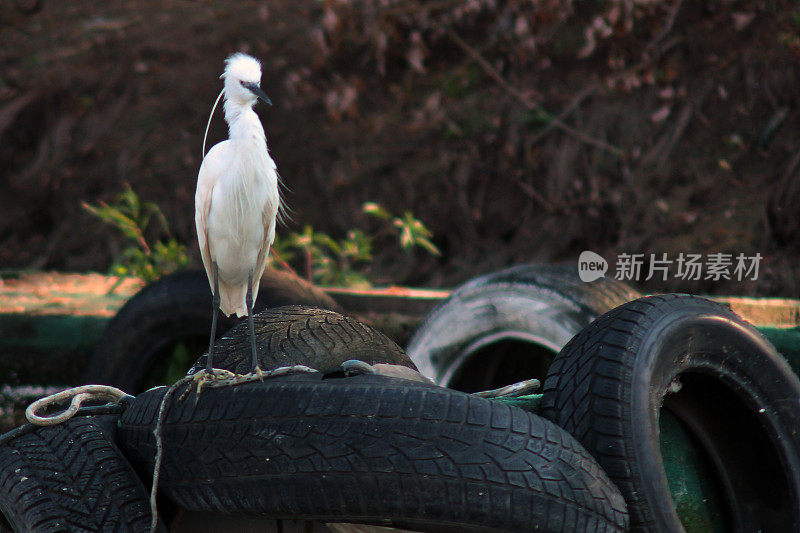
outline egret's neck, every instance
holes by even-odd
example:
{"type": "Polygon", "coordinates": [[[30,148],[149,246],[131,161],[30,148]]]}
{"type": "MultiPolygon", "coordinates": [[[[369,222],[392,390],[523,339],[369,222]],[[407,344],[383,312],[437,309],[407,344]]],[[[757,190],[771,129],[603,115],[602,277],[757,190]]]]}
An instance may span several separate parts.
{"type": "Polygon", "coordinates": [[[265,134],[260,121],[257,115],[249,105],[244,105],[233,102],[226,101],[224,107],[225,119],[229,126],[229,136],[231,140],[242,139],[252,139],[256,141],[266,142],[265,134]]]}

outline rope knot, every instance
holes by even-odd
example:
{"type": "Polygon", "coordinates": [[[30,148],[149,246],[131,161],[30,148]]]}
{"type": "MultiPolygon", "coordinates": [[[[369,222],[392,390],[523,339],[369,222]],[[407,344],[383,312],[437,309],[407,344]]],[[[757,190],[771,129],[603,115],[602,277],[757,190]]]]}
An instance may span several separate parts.
{"type": "Polygon", "coordinates": [[[91,384],[68,389],[42,398],[32,403],[25,411],[27,420],[34,425],[45,426],[57,425],[73,417],[80,407],[82,403],[88,400],[104,400],[116,404],[129,395],[121,390],[111,386],[91,384]],[[51,416],[39,416],[36,411],[41,411],[54,404],[71,399],[70,405],[64,410],[51,416]]]}

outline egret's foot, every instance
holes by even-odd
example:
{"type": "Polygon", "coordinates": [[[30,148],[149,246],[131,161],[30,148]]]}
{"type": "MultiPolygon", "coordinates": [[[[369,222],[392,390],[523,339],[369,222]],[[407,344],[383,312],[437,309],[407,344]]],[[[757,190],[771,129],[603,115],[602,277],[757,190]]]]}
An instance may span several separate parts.
{"type": "Polygon", "coordinates": [[[222,369],[212,368],[211,370],[203,369],[192,376],[192,382],[195,384],[196,392],[199,395],[203,387],[208,384],[213,384],[228,381],[235,377],[235,374],[227,370],[222,369]]]}
{"type": "Polygon", "coordinates": [[[250,374],[250,376],[252,376],[256,378],[261,381],[263,381],[265,376],[264,372],[262,370],[259,365],[256,365],[250,374]]]}

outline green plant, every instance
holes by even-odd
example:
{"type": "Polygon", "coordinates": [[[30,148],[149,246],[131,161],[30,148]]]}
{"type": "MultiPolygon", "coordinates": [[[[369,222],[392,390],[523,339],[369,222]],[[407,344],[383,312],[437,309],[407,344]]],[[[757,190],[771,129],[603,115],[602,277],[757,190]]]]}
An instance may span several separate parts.
{"type": "Polygon", "coordinates": [[[392,226],[398,231],[399,243],[402,249],[406,250],[416,247],[420,247],[428,251],[431,255],[440,256],[442,252],[431,242],[432,233],[422,222],[414,217],[412,211],[405,210],[402,217],[397,217],[392,215],[379,204],[372,202],[368,202],[363,204],[362,208],[364,212],[377,218],[391,222],[392,226]]]}
{"type": "Polygon", "coordinates": [[[319,285],[336,285],[352,287],[367,287],[371,285],[363,273],[363,268],[371,262],[372,240],[359,229],[351,229],[345,238],[338,241],[326,234],[314,231],[310,225],[306,225],[301,233],[293,232],[285,237],[276,236],[273,246],[273,254],[270,258],[274,267],[275,256],[286,263],[297,259],[298,253],[302,255],[306,270],[306,278],[319,285]]]}
{"type": "MultiPolygon", "coordinates": [[[[349,230],[343,239],[338,240],[325,233],[315,231],[309,224],[300,232],[290,232],[284,236],[277,235],[269,259],[269,268],[291,268],[289,264],[302,265],[306,277],[315,284],[330,286],[370,287],[366,274],[372,259],[373,244],[377,235],[396,234],[399,246],[406,252],[418,246],[433,255],[442,255],[432,241],[431,231],[408,210],[396,217],[374,201],[363,204],[363,212],[386,223],[386,228],[372,236],[357,228],[349,230]]],[[[110,272],[121,277],[134,276],[149,282],[188,264],[187,247],[171,236],[166,218],[156,203],[142,201],[128,184],[112,205],[101,202],[95,205],[84,202],[83,208],[106,223],[118,229],[131,243],[122,253],[121,258],[111,267],[110,272]],[[161,237],[150,246],[145,235],[155,233],[161,237]],[[150,227],[154,221],[158,224],[155,232],[150,227]]]]}
{"type": "Polygon", "coordinates": [[[94,205],[84,202],[81,206],[88,212],[118,229],[131,243],[122,253],[121,259],[111,267],[110,272],[114,275],[139,277],[149,282],[188,264],[187,248],[171,236],[166,218],[157,204],[150,202],[143,202],[127,183],[124,190],[110,206],[104,202],[94,205]],[[154,219],[158,225],[157,235],[164,236],[150,246],[145,235],[154,219]]]}
{"type": "MultiPolygon", "coordinates": [[[[305,275],[312,282],[321,285],[333,285],[353,287],[370,287],[366,271],[372,260],[372,250],[376,235],[369,235],[360,229],[350,229],[344,239],[337,240],[324,233],[317,232],[307,224],[300,233],[292,232],[284,237],[278,236],[273,244],[273,254],[270,258],[271,267],[277,267],[281,261],[285,267],[290,263],[301,264],[305,267],[305,275]]],[[[418,246],[433,255],[442,255],[431,240],[432,234],[424,224],[413,216],[412,211],[405,211],[401,217],[394,216],[378,204],[373,202],[362,204],[364,212],[378,219],[388,222],[387,232],[397,234],[399,246],[406,251],[418,246]]]]}

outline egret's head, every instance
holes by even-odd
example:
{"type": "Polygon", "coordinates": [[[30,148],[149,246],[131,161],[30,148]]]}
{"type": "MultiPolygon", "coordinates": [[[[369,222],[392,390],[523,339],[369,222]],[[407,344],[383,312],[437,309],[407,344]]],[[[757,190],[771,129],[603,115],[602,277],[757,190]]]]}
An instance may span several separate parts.
{"type": "Polygon", "coordinates": [[[224,89],[226,100],[237,104],[253,106],[258,98],[271,106],[271,101],[260,88],[261,72],[260,62],[256,59],[243,53],[235,53],[226,60],[226,67],[221,77],[224,81],[224,89]]]}

